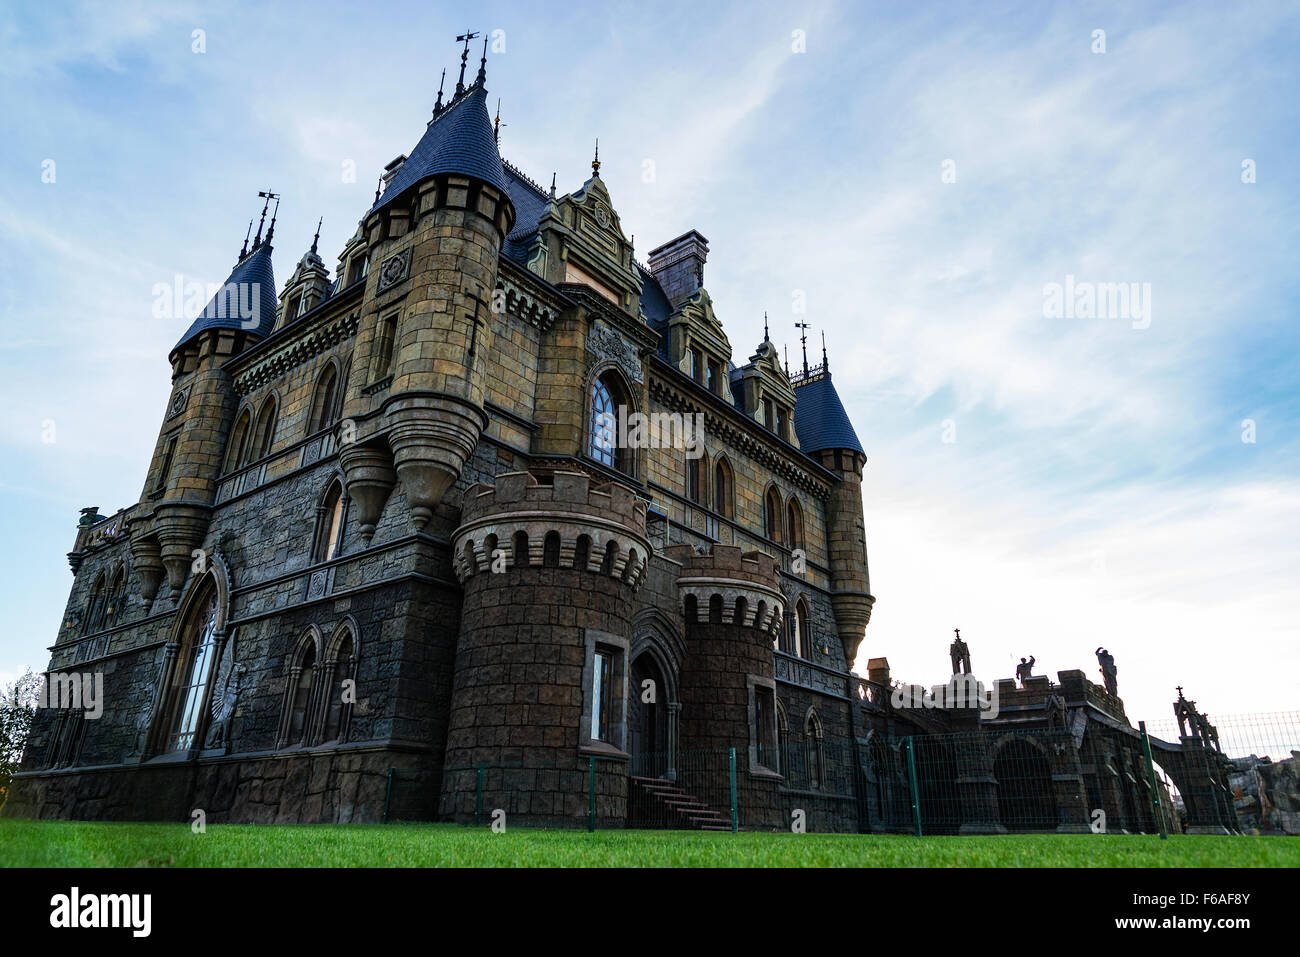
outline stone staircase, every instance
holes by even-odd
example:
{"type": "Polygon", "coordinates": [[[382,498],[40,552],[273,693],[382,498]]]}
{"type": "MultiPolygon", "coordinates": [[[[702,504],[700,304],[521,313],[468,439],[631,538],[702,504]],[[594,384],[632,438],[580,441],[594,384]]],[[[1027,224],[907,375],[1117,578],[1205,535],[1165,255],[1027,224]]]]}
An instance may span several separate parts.
{"type": "Polygon", "coordinates": [[[634,775],[629,778],[629,802],[628,827],[635,828],[686,829],[713,831],[731,831],[729,819],[671,781],[634,775]]]}

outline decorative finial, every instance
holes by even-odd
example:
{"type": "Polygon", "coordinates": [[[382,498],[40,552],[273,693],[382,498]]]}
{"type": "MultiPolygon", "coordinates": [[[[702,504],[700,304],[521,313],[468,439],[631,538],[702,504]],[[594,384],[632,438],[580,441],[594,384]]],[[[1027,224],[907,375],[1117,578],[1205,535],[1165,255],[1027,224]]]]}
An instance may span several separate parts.
{"type": "Polygon", "coordinates": [[[446,70],[443,68],[440,80],[440,84],[434,111],[435,115],[440,112],[443,106],[443,89],[445,82],[445,78],[446,70]]]}
{"type": "Polygon", "coordinates": [[[960,630],[955,628],[954,631],[956,639],[960,639],[960,630]]]}
{"type": "Polygon", "coordinates": [[[271,243],[274,231],[276,219],[278,215],[279,195],[275,193],[276,206],[272,213],[272,216],[266,239],[266,244],[270,245],[271,243]]]}
{"type": "Polygon", "coordinates": [[[1176,686],[1176,690],[1178,691],[1179,699],[1183,699],[1183,686],[1176,686]]]}
{"type": "Polygon", "coordinates": [[[595,153],[592,165],[593,176],[598,178],[600,165],[599,156],[599,141],[596,137],[595,144],[595,153]]]}
{"type": "Polygon", "coordinates": [[[829,368],[826,345],[824,329],[821,333],[822,338],[823,354],[823,363],[824,371],[828,373],[829,372],[829,368]]]}
{"type": "Polygon", "coordinates": [[[764,343],[766,343],[770,340],[769,333],[768,318],[768,314],[765,310],[764,315],[764,343]]]}
{"type": "Polygon", "coordinates": [[[244,242],[239,255],[239,259],[241,260],[247,256],[248,252],[248,245],[251,234],[253,220],[250,217],[250,221],[244,242]]]}
{"type": "Polygon", "coordinates": [[[481,86],[485,85],[486,75],[486,55],[488,43],[488,37],[484,36],[483,50],[479,70],[476,77],[476,85],[481,86]]]}
{"type": "Polygon", "coordinates": [[[784,345],[783,346],[784,355],[785,359],[784,364],[785,372],[787,379],[789,378],[788,351],[788,346],[784,345]]]}
{"type": "Polygon", "coordinates": [[[500,116],[500,108],[501,100],[499,97],[494,124],[494,141],[499,143],[499,130],[501,125],[500,116]]]}
{"type": "Polygon", "coordinates": [[[318,222],[318,226],[315,234],[311,248],[311,252],[314,256],[317,254],[318,244],[321,226],[323,223],[323,215],[318,222]]]}
{"type": "Polygon", "coordinates": [[[456,88],[456,97],[458,97],[465,91],[464,79],[464,75],[467,63],[469,45],[469,41],[479,36],[478,32],[470,32],[468,29],[465,34],[456,37],[457,42],[464,41],[464,47],[461,58],[461,63],[460,72],[456,88]]]}
{"type": "Polygon", "coordinates": [[[553,202],[556,197],[556,173],[553,171],[552,181],[549,193],[549,199],[553,202]]]}
{"type": "Polygon", "coordinates": [[[374,199],[374,202],[377,203],[380,197],[383,181],[382,173],[378,178],[374,199]]]}
{"type": "Polygon", "coordinates": [[[806,377],[809,372],[809,368],[807,359],[806,342],[806,330],[810,327],[808,323],[795,322],[795,327],[802,329],[801,340],[803,351],[803,373],[806,377]]]}
{"type": "Polygon", "coordinates": [[[258,249],[262,242],[262,232],[270,202],[272,198],[278,199],[278,195],[268,191],[259,191],[258,196],[265,199],[264,205],[259,222],[258,231],[254,240],[253,246],[253,250],[258,249]]]}

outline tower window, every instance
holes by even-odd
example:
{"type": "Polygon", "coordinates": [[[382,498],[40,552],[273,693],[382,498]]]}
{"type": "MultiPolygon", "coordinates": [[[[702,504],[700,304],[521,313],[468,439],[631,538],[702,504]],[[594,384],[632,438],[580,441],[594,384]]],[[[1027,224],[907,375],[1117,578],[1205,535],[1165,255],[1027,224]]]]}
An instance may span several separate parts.
{"type": "Polygon", "coordinates": [[[595,655],[593,665],[591,736],[593,740],[609,743],[612,724],[612,698],[611,694],[612,674],[612,655],[604,650],[598,650],[595,655]]]}
{"type": "Polygon", "coordinates": [[[177,436],[173,436],[168,439],[154,489],[155,494],[161,494],[166,488],[177,443],[177,436]]]}
{"type": "Polygon", "coordinates": [[[707,367],[707,376],[706,385],[709,390],[715,394],[719,392],[720,367],[718,363],[710,361],[707,367]]]}
{"type": "Polygon", "coordinates": [[[183,751],[193,747],[199,729],[216,643],[217,599],[214,589],[206,601],[198,606],[202,610],[191,619],[178,698],[178,706],[170,740],[170,750],[183,751]]]}

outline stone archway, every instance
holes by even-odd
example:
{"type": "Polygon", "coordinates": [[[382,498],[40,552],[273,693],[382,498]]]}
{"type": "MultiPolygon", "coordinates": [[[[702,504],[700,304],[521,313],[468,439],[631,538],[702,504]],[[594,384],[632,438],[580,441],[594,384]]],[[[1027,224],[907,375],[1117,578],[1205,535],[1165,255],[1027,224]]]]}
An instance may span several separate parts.
{"type": "Polygon", "coordinates": [[[673,765],[669,731],[669,686],[656,656],[648,650],[643,650],[631,663],[631,679],[628,684],[628,749],[631,755],[630,774],[641,777],[668,777],[673,765]]]}
{"type": "Polygon", "coordinates": [[[995,750],[993,771],[998,783],[998,804],[1000,821],[1009,831],[1042,831],[1055,830],[1058,824],[1051,763],[1041,747],[1027,738],[1016,735],[1004,739],[995,750]]]}

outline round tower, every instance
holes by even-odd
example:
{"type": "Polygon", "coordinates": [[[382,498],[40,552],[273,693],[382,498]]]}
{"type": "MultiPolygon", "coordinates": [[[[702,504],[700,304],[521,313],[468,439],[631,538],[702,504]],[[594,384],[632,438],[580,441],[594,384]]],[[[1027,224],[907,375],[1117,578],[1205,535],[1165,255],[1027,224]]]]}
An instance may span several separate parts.
{"type": "Polygon", "coordinates": [[[366,294],[368,317],[357,346],[361,370],[350,382],[344,416],[361,420],[355,445],[343,451],[341,461],[365,537],[373,531],[386,497],[383,459],[389,458],[403,489],[415,528],[425,528],[446,491],[459,477],[484,428],[485,356],[492,346],[492,299],[501,247],[515,219],[480,82],[438,112],[410,156],[389,172],[387,188],[364,220],[371,263],[366,294]]]}
{"type": "Polygon", "coordinates": [[[170,353],[173,387],[138,509],[129,523],[133,561],[140,574],[144,599],[154,599],[165,571],[173,600],[179,596],[194,561],[194,551],[202,545],[209,523],[230,425],[237,403],[230,375],[222,368],[231,358],[271,333],[276,320],[277,302],[271,262],[273,221],[265,241],[260,230],[252,250],[244,249],[229,277],[170,353]]]}
{"type": "Polygon", "coordinates": [[[776,793],[780,778],[773,649],[785,613],[775,559],[765,553],[716,544],[706,553],[686,544],[667,548],[666,557],[681,564],[677,587],[684,619],[687,651],[679,672],[680,746],[682,753],[700,752],[694,762],[722,761],[726,750],[736,748],[737,792],[748,826],[780,825],[776,793]]]}
{"type": "Polygon", "coordinates": [[[442,789],[441,814],[464,822],[474,815],[479,765],[485,765],[482,805],[485,815],[500,808],[512,822],[575,826],[588,820],[589,760],[594,757],[598,819],[617,826],[626,818],[628,654],[635,595],[647,569],[651,547],[645,536],[646,506],[628,487],[613,482],[595,488],[586,474],[558,471],[544,484],[527,471],[499,475],[494,486],[473,485],[465,495],[461,524],[453,539],[455,569],[464,590],[442,789]]]}

